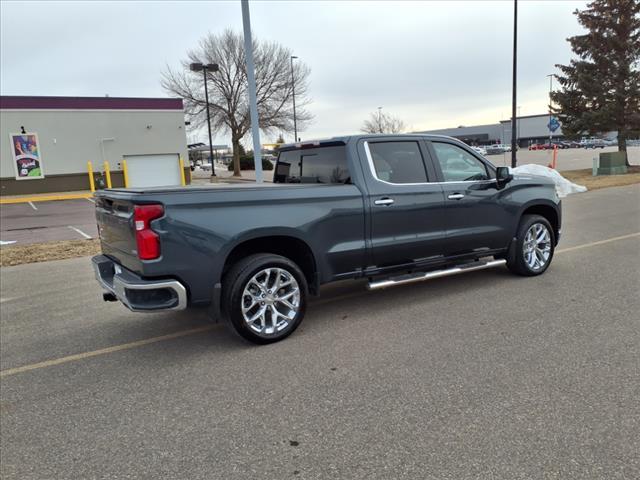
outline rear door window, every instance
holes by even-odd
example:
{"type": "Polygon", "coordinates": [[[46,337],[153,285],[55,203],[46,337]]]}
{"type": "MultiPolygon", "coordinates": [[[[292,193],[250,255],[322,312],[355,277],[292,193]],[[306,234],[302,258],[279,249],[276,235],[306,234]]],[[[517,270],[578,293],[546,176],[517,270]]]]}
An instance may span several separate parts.
{"type": "Polygon", "coordinates": [[[382,181],[394,184],[423,183],[427,183],[427,175],[423,158],[417,141],[393,141],[391,142],[370,142],[368,146],[371,156],[376,177],[382,181]]]}
{"type": "Polygon", "coordinates": [[[279,155],[274,176],[274,183],[311,183],[334,184],[343,184],[351,182],[344,145],[311,148],[282,151],[279,155]]]}

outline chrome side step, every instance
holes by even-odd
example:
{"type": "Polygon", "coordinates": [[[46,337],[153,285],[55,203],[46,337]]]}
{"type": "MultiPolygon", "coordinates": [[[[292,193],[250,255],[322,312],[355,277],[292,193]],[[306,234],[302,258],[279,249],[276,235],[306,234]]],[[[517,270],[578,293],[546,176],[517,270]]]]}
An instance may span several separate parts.
{"type": "Polygon", "coordinates": [[[446,269],[427,272],[422,272],[393,277],[387,279],[369,282],[368,289],[373,290],[381,289],[393,286],[423,281],[452,275],[491,268],[507,264],[505,259],[499,259],[490,261],[476,262],[446,269]]]}

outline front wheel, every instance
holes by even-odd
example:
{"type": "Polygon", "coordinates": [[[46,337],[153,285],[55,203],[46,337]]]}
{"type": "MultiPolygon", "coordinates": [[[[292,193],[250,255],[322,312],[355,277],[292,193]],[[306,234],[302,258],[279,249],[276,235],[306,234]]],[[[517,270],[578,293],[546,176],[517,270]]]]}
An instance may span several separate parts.
{"type": "Polygon", "coordinates": [[[547,219],[538,215],[525,215],[521,220],[515,240],[511,246],[507,260],[507,267],[514,273],[525,276],[533,276],[543,274],[549,266],[553,257],[555,245],[555,235],[553,229],[547,219]]]}
{"type": "Polygon", "coordinates": [[[298,326],[304,318],[307,298],[307,283],[304,275],[296,264],[284,257],[272,254],[256,254],[243,259],[234,266],[225,277],[223,284],[223,297],[226,312],[233,327],[240,336],[254,343],[265,344],[276,342],[289,336],[298,326]]]}

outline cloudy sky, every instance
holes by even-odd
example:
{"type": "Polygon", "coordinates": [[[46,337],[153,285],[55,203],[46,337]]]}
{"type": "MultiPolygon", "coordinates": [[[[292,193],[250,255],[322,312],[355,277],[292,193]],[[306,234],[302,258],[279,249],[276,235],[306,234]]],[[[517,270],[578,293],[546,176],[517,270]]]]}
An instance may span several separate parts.
{"type": "MultiPolygon", "coordinates": [[[[252,29],[256,37],[279,42],[290,49],[311,68],[310,85],[314,123],[300,136],[310,138],[358,132],[365,118],[379,107],[400,118],[415,131],[494,122],[510,117],[513,1],[490,1],[405,2],[395,1],[251,1],[252,29]]],[[[222,1],[13,2],[1,1],[1,66],[0,89],[2,95],[37,95],[149,97],[166,96],[159,83],[160,73],[166,65],[175,66],[203,35],[230,27],[242,31],[240,1],[222,1]]],[[[568,62],[572,55],[566,37],[582,32],[572,12],[586,1],[519,1],[519,104],[522,116],[546,111],[549,81],[546,75],[554,71],[554,64],[568,62]]],[[[215,136],[219,142],[229,143],[222,132],[215,136]]]]}

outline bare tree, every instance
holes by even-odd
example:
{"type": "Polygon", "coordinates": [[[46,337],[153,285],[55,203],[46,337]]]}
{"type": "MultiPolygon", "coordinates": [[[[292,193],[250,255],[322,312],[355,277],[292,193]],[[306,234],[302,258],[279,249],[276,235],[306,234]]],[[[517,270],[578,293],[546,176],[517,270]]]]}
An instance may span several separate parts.
{"type": "Polygon", "coordinates": [[[367,133],[381,133],[394,134],[401,133],[407,129],[406,124],[398,118],[383,112],[379,108],[378,112],[372,112],[369,117],[364,123],[361,129],[362,132],[367,133]]]}
{"type": "MultiPolygon", "coordinates": [[[[251,127],[247,87],[247,78],[243,35],[228,29],[219,35],[209,34],[203,38],[197,48],[189,51],[178,69],[167,68],[162,74],[161,86],[169,93],[183,98],[186,112],[194,128],[201,128],[206,122],[206,105],[202,72],[190,72],[189,65],[196,62],[219,64],[219,72],[207,72],[209,95],[209,107],[213,130],[225,130],[231,134],[234,160],[234,176],[240,176],[240,142],[251,127]]],[[[308,77],[311,70],[300,60],[294,63],[292,76],[290,59],[292,51],[274,42],[260,42],[253,38],[253,46],[256,74],[257,102],[261,130],[267,133],[277,130],[293,133],[293,106],[292,97],[295,85],[296,116],[299,131],[312,120],[312,116],[304,107],[309,104],[308,94],[308,77]]]]}

